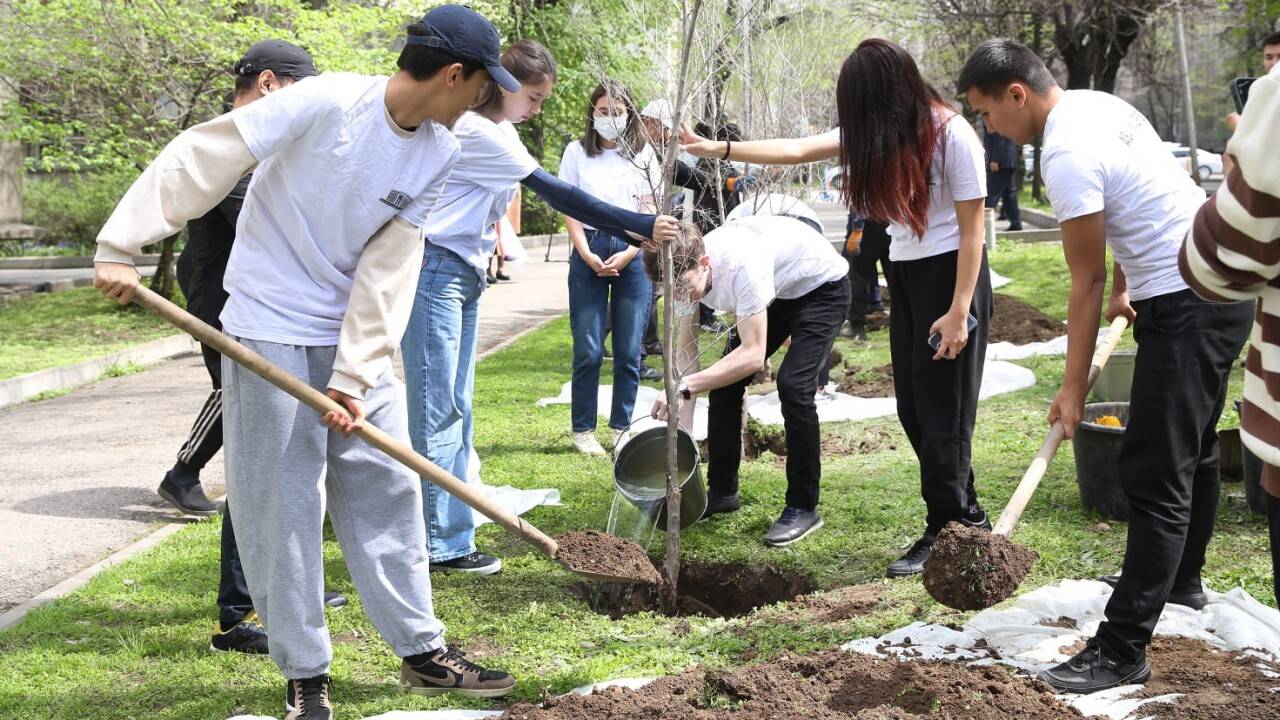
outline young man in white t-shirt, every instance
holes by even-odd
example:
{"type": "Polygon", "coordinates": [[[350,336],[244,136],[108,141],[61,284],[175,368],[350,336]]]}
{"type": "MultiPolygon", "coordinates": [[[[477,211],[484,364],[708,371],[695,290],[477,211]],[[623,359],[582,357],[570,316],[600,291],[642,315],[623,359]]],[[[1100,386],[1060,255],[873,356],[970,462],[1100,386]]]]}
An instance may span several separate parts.
{"type": "Polygon", "coordinates": [[[1061,91],[1041,60],[1028,47],[999,38],[982,43],[967,62],[957,88],[992,129],[1021,144],[1043,136],[1042,169],[1050,201],[1061,224],[1063,249],[1071,273],[1067,358],[1063,384],[1050,409],[1049,422],[1061,420],[1069,438],[1083,418],[1088,373],[1099,325],[1108,246],[1115,260],[1108,320],[1123,314],[1133,320],[1138,347],[1126,431],[1119,459],[1119,475],[1131,508],[1123,574],[1103,579],[1116,585],[1106,609],[1107,618],[1083,652],[1040,675],[1061,692],[1091,692],[1123,684],[1145,682],[1151,673],[1144,652],[1166,601],[1200,608],[1207,602],[1200,576],[1219,500],[1216,424],[1225,402],[1227,377],[1247,335],[1253,311],[1250,304],[1213,305],[1198,299],[1179,276],[1178,251],[1205,196],[1167,150],[1152,127],[1136,109],[1112,95],[1090,91],[1061,91]]]}
{"type": "MultiPolygon", "coordinates": [[[[708,515],[738,510],[738,470],[741,459],[741,416],[745,391],[753,376],[789,336],[792,342],[776,376],[786,434],[788,483],[785,508],[763,539],[774,548],[792,544],[820,528],[823,522],[817,510],[821,469],[820,429],[815,402],[818,377],[846,315],[850,297],[848,265],[825,238],[806,221],[792,217],[759,215],[731,221],[704,236],[689,224],[672,246],[676,302],[687,304],[702,302],[717,312],[734,312],[737,324],[723,357],[706,369],[698,371],[697,338],[699,328],[695,312],[679,318],[676,361],[682,377],[678,391],[680,422],[691,428],[695,395],[709,393],[708,440],[708,515]]],[[[645,269],[653,283],[661,282],[661,268],[655,252],[645,255],[645,269]]],[[[655,404],[650,414],[661,419],[667,414],[664,395],[655,404]]]]}
{"type": "Polygon", "coordinates": [[[331,719],[329,668],[332,654],[324,616],[322,530],[326,507],[355,585],[371,620],[402,661],[400,686],[411,693],[490,697],[508,694],[515,684],[511,676],[479,667],[445,645],[442,625],[433,612],[418,476],[359,439],[349,437],[365,417],[402,442],[407,440],[404,390],[391,372],[391,357],[409,316],[422,250],[421,228],[458,156],[458,143],[447,130],[490,77],[513,90],[520,87],[500,65],[498,33],[484,18],[462,6],[444,5],[411,26],[397,74],[389,78],[337,73],[308,78],[178,135],[135,182],[99,234],[95,283],[109,298],[128,303],[139,280],[131,258],[142,246],[166,237],[216,204],[246,172],[256,166],[242,209],[224,282],[229,298],[221,317],[226,332],[276,365],[327,393],[349,411],[318,417],[302,403],[224,357],[224,421],[228,492],[250,594],[270,636],[269,653],[288,680],[285,703],[289,719],[331,719]]]}

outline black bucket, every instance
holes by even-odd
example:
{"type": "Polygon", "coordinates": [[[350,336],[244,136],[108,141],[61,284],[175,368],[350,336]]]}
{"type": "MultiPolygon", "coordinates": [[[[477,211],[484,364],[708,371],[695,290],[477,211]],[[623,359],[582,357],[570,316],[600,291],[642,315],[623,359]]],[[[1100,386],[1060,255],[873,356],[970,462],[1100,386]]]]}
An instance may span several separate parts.
{"type": "MultiPolygon", "coordinates": [[[[656,526],[663,531],[667,527],[666,494],[667,427],[663,425],[649,428],[637,433],[623,443],[616,453],[614,468],[615,485],[620,494],[647,516],[660,504],[656,526]]],[[[677,468],[680,478],[681,496],[680,523],[682,530],[702,518],[707,506],[707,497],[699,466],[700,459],[697,445],[689,433],[680,427],[677,431],[677,468]]]]}
{"type": "MultiPolygon", "coordinates": [[[[1253,514],[1266,516],[1266,502],[1265,491],[1261,485],[1262,461],[1250,450],[1241,437],[1240,446],[1242,477],[1247,505],[1253,514]]],[[[1235,404],[1238,415],[1242,410],[1242,401],[1236,401],[1235,404]]]]}
{"type": "Polygon", "coordinates": [[[1087,403],[1084,412],[1084,418],[1077,430],[1073,440],[1077,480],[1083,508],[1096,512],[1104,518],[1114,520],[1127,520],[1129,516],[1129,505],[1120,483],[1117,462],[1129,417],[1129,403],[1125,402],[1087,403]],[[1105,415],[1118,417],[1123,427],[1113,427],[1096,424],[1095,419],[1105,415]]]}

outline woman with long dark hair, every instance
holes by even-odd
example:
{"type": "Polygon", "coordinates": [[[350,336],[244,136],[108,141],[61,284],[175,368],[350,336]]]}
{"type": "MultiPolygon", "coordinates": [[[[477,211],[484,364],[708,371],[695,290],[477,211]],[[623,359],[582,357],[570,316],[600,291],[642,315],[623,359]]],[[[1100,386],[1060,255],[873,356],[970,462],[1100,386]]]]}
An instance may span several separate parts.
{"type": "Polygon", "coordinates": [[[805,138],[737,142],[713,141],[685,132],[685,148],[696,155],[764,164],[796,164],[838,158],[845,174],[841,197],[850,212],[890,224],[893,300],[890,316],[890,339],[899,419],[919,459],[922,494],[928,510],[924,535],[887,570],[889,578],[920,573],[938,532],[951,521],[989,529],[990,521],[978,503],[971,464],[971,444],[992,309],[992,295],[983,240],[983,207],[986,196],[983,147],[974,130],[921,76],[913,57],[902,47],[880,38],[862,42],[843,64],[837,84],[838,129],[805,138]]]}

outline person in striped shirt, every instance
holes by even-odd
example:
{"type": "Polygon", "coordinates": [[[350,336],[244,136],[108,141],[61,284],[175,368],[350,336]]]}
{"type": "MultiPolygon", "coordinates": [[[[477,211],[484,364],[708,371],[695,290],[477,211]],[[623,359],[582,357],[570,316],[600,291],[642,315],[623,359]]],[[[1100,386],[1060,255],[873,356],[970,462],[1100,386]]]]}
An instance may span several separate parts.
{"type": "Polygon", "coordinates": [[[1280,388],[1275,385],[1280,376],[1280,172],[1280,64],[1274,64],[1268,75],[1253,82],[1248,101],[1226,151],[1234,166],[1212,199],[1201,207],[1181,249],[1179,265],[1182,277],[1199,296],[1214,303],[1257,299],[1249,351],[1247,355],[1241,437],[1246,446],[1263,461],[1262,484],[1266,494],[1275,595],[1280,603],[1280,388]]]}

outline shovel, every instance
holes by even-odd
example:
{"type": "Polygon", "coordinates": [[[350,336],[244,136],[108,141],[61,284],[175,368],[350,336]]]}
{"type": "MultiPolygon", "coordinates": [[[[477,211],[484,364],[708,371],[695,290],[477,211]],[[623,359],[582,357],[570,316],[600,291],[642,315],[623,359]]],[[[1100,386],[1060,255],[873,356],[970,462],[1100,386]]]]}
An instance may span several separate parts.
{"type": "MultiPolygon", "coordinates": [[[[482,493],[442,469],[415,451],[411,446],[392,437],[366,421],[362,422],[354,434],[513,533],[547,556],[558,561],[568,570],[591,580],[609,582],[652,583],[656,576],[617,575],[603,570],[610,558],[593,558],[592,568],[577,566],[583,553],[573,552],[573,561],[561,557],[561,544],[521,518],[494,503],[482,493]]],[[[324,394],[145,287],[140,285],[135,290],[134,301],[315,410],[322,415],[330,411],[347,412],[342,406],[324,394]]],[[[618,547],[629,554],[638,553],[645,567],[651,568],[644,552],[638,545],[627,543],[635,548],[618,547]]],[[[583,533],[572,533],[575,538],[583,533]]]]}
{"type": "MultiPolygon", "coordinates": [[[[924,585],[935,600],[950,607],[965,610],[985,609],[1009,597],[1018,587],[1038,557],[1033,551],[1007,540],[1047,470],[1048,465],[1065,436],[1064,426],[1060,420],[1055,422],[990,533],[952,522],[941,532],[924,567],[924,585]]],[[[1087,395],[1129,323],[1126,317],[1120,316],[1115,319],[1095,350],[1085,390],[1087,395]]]]}

